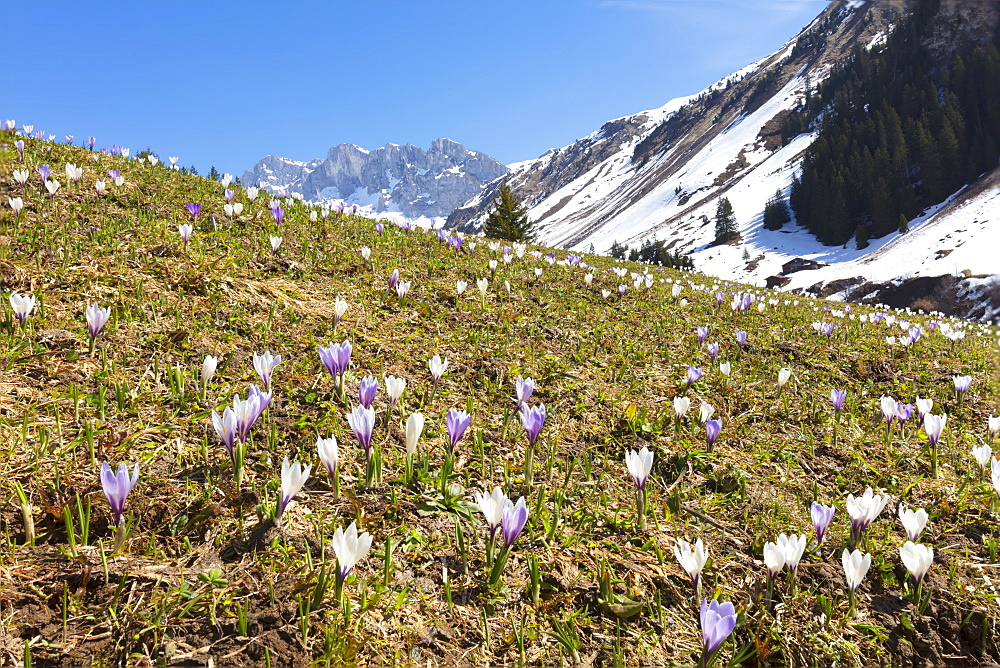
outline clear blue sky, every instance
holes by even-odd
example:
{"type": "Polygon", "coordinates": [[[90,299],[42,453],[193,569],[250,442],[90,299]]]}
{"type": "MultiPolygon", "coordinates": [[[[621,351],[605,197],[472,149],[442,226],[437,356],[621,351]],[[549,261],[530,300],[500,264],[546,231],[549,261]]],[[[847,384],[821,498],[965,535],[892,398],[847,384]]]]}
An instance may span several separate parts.
{"type": "Polygon", "coordinates": [[[0,44],[0,115],[57,135],[96,136],[100,146],[152,147],[163,159],[170,154],[206,173],[211,165],[238,175],[264,155],[277,154],[301,160],[324,156],[327,147],[347,141],[372,149],[391,141],[427,147],[433,138],[446,136],[507,163],[528,159],[594,131],[606,120],[660,106],[672,98],[697,92],[714,81],[778,49],[828,4],[825,0],[387,0],[253,2],[136,0],[23,2],[9,1],[3,7],[4,26],[0,44]]]}

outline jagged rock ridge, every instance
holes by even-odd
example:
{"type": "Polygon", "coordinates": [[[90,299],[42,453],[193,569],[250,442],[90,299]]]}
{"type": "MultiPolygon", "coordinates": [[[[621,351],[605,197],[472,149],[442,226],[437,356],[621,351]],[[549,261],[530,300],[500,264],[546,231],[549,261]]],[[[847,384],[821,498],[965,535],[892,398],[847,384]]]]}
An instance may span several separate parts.
{"type": "Polygon", "coordinates": [[[302,163],[277,156],[267,156],[243,174],[242,183],[259,185],[272,192],[286,189],[292,192],[300,192],[308,200],[342,200],[350,204],[370,207],[373,213],[397,212],[408,218],[447,216],[459,205],[479,193],[485,184],[507,173],[507,167],[485,153],[469,150],[461,144],[445,138],[434,139],[427,151],[409,144],[392,144],[370,151],[352,144],[341,144],[330,148],[325,158],[302,163]]]}

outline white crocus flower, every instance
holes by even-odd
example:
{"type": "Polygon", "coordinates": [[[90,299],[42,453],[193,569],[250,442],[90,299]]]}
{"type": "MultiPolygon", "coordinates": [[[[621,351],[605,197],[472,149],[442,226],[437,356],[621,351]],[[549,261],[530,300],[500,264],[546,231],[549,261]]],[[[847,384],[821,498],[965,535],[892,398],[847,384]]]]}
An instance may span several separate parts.
{"type": "Polygon", "coordinates": [[[201,367],[201,378],[203,386],[208,384],[215,375],[219,361],[217,357],[210,355],[206,355],[206,356],[201,367]]]}
{"type": "Polygon", "coordinates": [[[699,537],[693,546],[685,540],[679,538],[674,547],[674,553],[677,560],[697,587],[700,581],[701,575],[708,558],[708,553],[699,537]]]}
{"type": "Polygon", "coordinates": [[[339,570],[338,575],[342,584],[352,569],[366,556],[370,549],[372,541],[371,535],[366,532],[359,534],[356,525],[353,521],[346,531],[338,527],[330,542],[338,561],[339,570]]]}
{"type": "Polygon", "coordinates": [[[871,555],[862,553],[859,549],[855,549],[852,553],[845,549],[842,554],[842,563],[847,581],[852,592],[860,586],[870,567],[871,563],[871,555]]]}
{"type": "Polygon", "coordinates": [[[654,455],[645,445],[640,451],[627,450],[625,457],[625,461],[627,469],[634,482],[637,489],[642,489],[646,483],[649,477],[653,463],[654,455]]]}
{"type": "Polygon", "coordinates": [[[764,546],[764,562],[767,569],[769,578],[774,579],[783,570],[785,563],[785,554],[783,549],[776,543],[766,542],[764,546]]]}
{"type": "Polygon", "coordinates": [[[339,459],[339,452],[337,440],[333,435],[328,438],[317,438],[317,451],[321,462],[332,477],[335,473],[339,459]]]}
{"type": "Polygon", "coordinates": [[[805,535],[792,534],[787,536],[783,533],[778,536],[777,546],[782,550],[784,557],[784,562],[790,572],[794,574],[797,570],[800,561],[805,549],[807,539],[805,535]]]}
{"type": "Polygon", "coordinates": [[[303,468],[300,462],[290,464],[287,455],[283,461],[281,469],[281,485],[275,519],[278,522],[284,510],[291,501],[304,485],[309,475],[311,469],[311,465],[307,466],[303,468]]]}
{"type": "Polygon", "coordinates": [[[918,397],[915,402],[917,410],[922,418],[931,412],[934,403],[933,399],[918,397]]]}
{"type": "Polygon", "coordinates": [[[435,382],[439,381],[449,364],[447,358],[442,359],[437,353],[428,362],[428,368],[435,382]]]}
{"type": "Polygon", "coordinates": [[[490,531],[491,541],[502,522],[503,511],[509,500],[505,493],[498,486],[493,489],[491,494],[476,493],[475,500],[479,508],[483,514],[490,531]]]}
{"type": "Polygon", "coordinates": [[[991,446],[985,443],[984,445],[972,448],[972,454],[981,469],[985,470],[991,459],[993,458],[991,446]]]}
{"type": "Polygon", "coordinates": [[[902,523],[910,541],[916,542],[924,529],[928,520],[928,514],[924,508],[914,510],[905,508],[900,504],[899,513],[899,517],[902,523]]]}
{"type": "Polygon", "coordinates": [[[908,541],[900,548],[900,554],[904,565],[913,578],[919,583],[924,577],[928,571],[933,561],[933,548],[908,541]]]}
{"type": "Polygon", "coordinates": [[[391,375],[384,377],[386,392],[391,404],[397,403],[405,389],[406,385],[406,380],[403,378],[391,375]]]}
{"type": "Polygon", "coordinates": [[[415,412],[409,416],[406,424],[405,443],[406,451],[408,455],[412,455],[416,453],[418,444],[424,427],[424,416],[419,412],[415,412]]]}
{"type": "Polygon", "coordinates": [[[36,299],[34,295],[21,295],[13,291],[8,298],[13,312],[18,321],[23,323],[26,317],[29,315],[35,304],[36,299]]]}
{"type": "Polygon", "coordinates": [[[339,323],[348,309],[348,303],[339,296],[335,298],[334,305],[335,326],[339,323]]]}
{"type": "Polygon", "coordinates": [[[685,417],[690,408],[691,401],[689,397],[683,396],[675,396],[673,400],[673,404],[676,416],[679,418],[685,417]]]}

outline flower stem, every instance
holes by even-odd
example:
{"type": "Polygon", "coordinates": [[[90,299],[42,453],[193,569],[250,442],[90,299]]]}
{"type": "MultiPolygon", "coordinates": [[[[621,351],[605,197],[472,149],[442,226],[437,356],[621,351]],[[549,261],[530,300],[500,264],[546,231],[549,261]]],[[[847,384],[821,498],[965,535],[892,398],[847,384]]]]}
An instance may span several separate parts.
{"type": "Polygon", "coordinates": [[[524,478],[525,494],[530,494],[532,488],[533,478],[533,446],[529,445],[526,450],[524,470],[524,478]]]}

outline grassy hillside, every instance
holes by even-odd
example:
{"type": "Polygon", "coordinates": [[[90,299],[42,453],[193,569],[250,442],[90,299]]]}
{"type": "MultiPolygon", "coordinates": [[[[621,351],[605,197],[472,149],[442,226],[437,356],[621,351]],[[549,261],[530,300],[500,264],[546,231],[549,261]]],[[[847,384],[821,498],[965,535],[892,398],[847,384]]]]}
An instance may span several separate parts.
{"type": "Polygon", "coordinates": [[[526,254],[507,263],[485,240],[467,238],[457,251],[430,233],[333,213],[312,223],[306,205],[282,201],[283,221],[277,226],[265,193],[251,203],[242,187],[232,187],[244,213],[228,217],[222,184],[145,163],[27,138],[20,158],[11,132],[0,132],[0,276],[5,318],[0,324],[0,473],[8,502],[0,506],[0,664],[77,665],[294,665],[420,661],[430,663],[580,660],[612,665],[697,662],[702,647],[695,589],[673,555],[677,538],[701,539],[709,552],[700,594],[732,602],[741,617],[718,659],[826,664],[987,663],[1000,657],[996,644],[997,493],[969,451],[988,442],[987,417],[998,412],[997,330],[897,312],[878,321],[871,310],[756,292],[749,310],[733,310],[743,288],[704,277],[587,256],[579,267],[526,254]],[[260,382],[251,359],[266,350],[283,357],[271,380],[273,399],[249,435],[241,482],[211,417],[260,382]],[[494,585],[486,561],[488,528],[474,498],[496,486],[513,499],[524,496],[529,517],[494,585]],[[872,560],[851,617],[841,554],[852,538],[845,498],[872,486],[890,500],[858,545],[872,560]],[[934,470],[916,413],[887,437],[879,400],[884,394],[908,403],[927,396],[948,419],[934,470]],[[930,513],[920,542],[935,549],[919,606],[899,553],[907,538],[896,512],[900,504],[930,513]],[[379,380],[372,457],[381,474],[366,485],[366,457],[345,417],[357,405],[359,383],[369,373],[379,380]],[[782,532],[809,536],[794,590],[783,571],[768,601],[764,549],[782,532]],[[121,547],[98,471],[102,462],[139,464],[139,480],[125,502],[121,547]],[[525,490],[526,435],[515,409],[515,377],[536,379],[529,406],[546,405],[547,417],[533,452],[532,484],[525,490]],[[338,590],[332,536],[352,523],[372,537],[371,549],[338,590]],[[277,522],[273,518],[283,457],[313,466],[307,481],[277,522]],[[624,455],[645,446],[654,454],[642,528],[624,455]],[[354,346],[341,400],[317,348],[347,339],[354,346]],[[813,500],[837,507],[821,550],[816,550],[809,514],[813,500]],[[449,459],[445,412],[467,409],[472,422],[449,459]],[[317,459],[317,437],[339,440],[338,485],[317,459]],[[416,410],[427,419],[417,452],[407,466],[404,424],[416,410]],[[93,302],[112,310],[90,353],[84,310],[93,302]],[[722,431],[710,450],[699,414],[703,402],[713,406],[722,431]],[[10,291],[37,298],[21,327],[6,301],[10,291]],[[384,377],[406,378],[406,392],[390,411],[384,377]],[[394,268],[412,286],[402,300],[386,284],[394,268]],[[47,163],[62,186],[50,196],[36,168],[47,163]],[[206,355],[218,356],[217,374],[203,387],[199,372],[206,355]],[[885,339],[906,336],[903,321],[923,332],[909,349],[885,339]],[[833,388],[848,391],[834,440],[833,388]],[[435,354],[449,360],[436,385],[427,364],[435,354]],[[626,271],[648,271],[652,287],[636,287],[626,271]],[[675,419],[675,397],[692,400],[687,417],[675,419]],[[958,398],[954,375],[972,376],[971,388],[958,398]],[[83,168],[78,184],[65,177],[67,161],[83,168]],[[12,175],[21,168],[30,172],[23,190],[12,175]],[[188,223],[194,232],[184,244],[176,226],[188,223]],[[836,326],[829,337],[815,330],[814,321],[836,326]],[[7,198],[21,197],[25,208],[16,216],[7,198]],[[335,298],[349,307],[335,326],[335,298]],[[705,372],[689,386],[688,365],[705,372]],[[122,186],[112,183],[107,170],[121,170],[122,186]],[[186,204],[203,207],[193,221],[186,204]],[[283,239],[275,256],[271,236],[283,239]]]}

